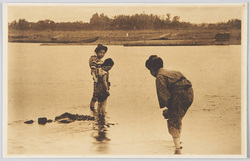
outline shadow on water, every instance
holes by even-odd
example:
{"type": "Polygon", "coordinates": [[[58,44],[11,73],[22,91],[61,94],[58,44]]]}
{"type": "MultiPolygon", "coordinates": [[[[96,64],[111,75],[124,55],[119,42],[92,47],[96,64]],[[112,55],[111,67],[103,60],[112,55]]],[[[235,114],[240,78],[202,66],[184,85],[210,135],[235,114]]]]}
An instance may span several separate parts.
{"type": "Polygon", "coordinates": [[[99,153],[104,154],[108,154],[109,150],[109,143],[110,139],[107,136],[107,132],[108,132],[106,124],[105,116],[98,116],[97,112],[95,111],[93,111],[93,114],[96,119],[95,120],[97,121],[95,121],[93,129],[94,129],[94,133],[92,135],[95,140],[94,145],[96,147],[96,151],[99,153]]]}

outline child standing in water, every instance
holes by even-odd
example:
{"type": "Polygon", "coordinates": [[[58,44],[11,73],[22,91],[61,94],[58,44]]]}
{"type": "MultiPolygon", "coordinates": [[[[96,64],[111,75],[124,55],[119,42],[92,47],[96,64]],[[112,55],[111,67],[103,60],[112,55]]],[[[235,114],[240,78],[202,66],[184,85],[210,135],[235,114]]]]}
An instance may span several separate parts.
{"type": "Polygon", "coordinates": [[[89,60],[89,65],[91,69],[91,74],[93,77],[94,83],[94,87],[93,96],[90,102],[90,109],[93,110],[94,110],[95,102],[97,101],[96,94],[96,84],[98,80],[97,79],[97,72],[98,70],[101,66],[103,62],[102,59],[107,51],[108,49],[107,47],[100,44],[99,43],[95,50],[96,55],[91,56],[89,60]]]}
{"type": "Polygon", "coordinates": [[[110,94],[109,91],[110,87],[109,76],[109,70],[113,67],[114,63],[112,59],[110,58],[109,58],[105,60],[101,67],[97,71],[97,76],[96,91],[94,97],[96,97],[98,101],[98,107],[97,109],[99,117],[104,117],[105,115],[106,110],[107,98],[110,94]]]}
{"type": "Polygon", "coordinates": [[[182,120],[193,101],[193,91],[191,82],[181,73],[178,71],[172,71],[163,69],[163,62],[161,58],[155,55],[151,55],[146,62],[146,68],[150,70],[151,75],[156,78],[156,86],[159,104],[161,108],[168,108],[163,111],[163,116],[167,119],[169,133],[171,134],[176,148],[175,154],[180,154],[181,152],[180,139],[182,127],[182,120]]]}

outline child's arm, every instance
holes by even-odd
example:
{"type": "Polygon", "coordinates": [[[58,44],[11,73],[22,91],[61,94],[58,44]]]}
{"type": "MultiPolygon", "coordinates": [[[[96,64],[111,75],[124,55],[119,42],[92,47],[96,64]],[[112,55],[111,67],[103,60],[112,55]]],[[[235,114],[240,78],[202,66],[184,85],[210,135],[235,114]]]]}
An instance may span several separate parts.
{"type": "Polygon", "coordinates": [[[91,56],[89,63],[91,70],[91,74],[95,83],[96,82],[99,80],[97,80],[96,71],[97,70],[96,66],[96,62],[91,56]]]}
{"type": "Polygon", "coordinates": [[[95,56],[91,56],[89,60],[89,65],[92,70],[93,66],[95,69],[96,64],[95,66],[96,62],[96,57],[95,56]]]}
{"type": "Polygon", "coordinates": [[[163,77],[161,76],[159,77],[157,77],[156,80],[156,86],[158,98],[159,103],[160,107],[161,108],[168,107],[169,103],[171,100],[171,93],[167,85],[167,83],[163,77]]]}
{"type": "Polygon", "coordinates": [[[109,93],[109,89],[107,79],[107,75],[105,74],[103,78],[103,80],[106,90],[107,93],[109,93]]]}
{"type": "Polygon", "coordinates": [[[91,73],[93,77],[94,82],[98,82],[98,79],[94,71],[92,72],[91,73]]]}

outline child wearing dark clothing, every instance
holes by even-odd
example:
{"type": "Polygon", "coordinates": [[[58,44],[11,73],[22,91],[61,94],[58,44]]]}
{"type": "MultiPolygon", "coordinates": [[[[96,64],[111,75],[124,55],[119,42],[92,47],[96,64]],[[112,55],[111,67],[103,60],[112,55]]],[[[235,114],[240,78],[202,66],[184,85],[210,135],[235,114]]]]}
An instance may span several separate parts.
{"type": "Polygon", "coordinates": [[[94,94],[94,97],[97,98],[98,102],[98,106],[97,111],[98,111],[98,115],[100,115],[104,116],[106,111],[106,109],[107,99],[110,94],[109,91],[110,87],[109,76],[109,70],[113,67],[114,63],[112,59],[110,58],[109,58],[105,60],[101,67],[97,71],[97,75],[96,90],[94,94]]]}
{"type": "Polygon", "coordinates": [[[110,83],[109,80],[109,71],[112,67],[114,64],[113,60],[110,58],[109,58],[105,60],[101,67],[97,71],[97,80],[95,96],[97,99],[97,100],[101,102],[107,99],[107,96],[109,96],[110,83]]]}
{"type": "Polygon", "coordinates": [[[193,91],[191,82],[181,73],[177,71],[172,71],[163,69],[163,62],[161,58],[155,55],[151,55],[146,62],[146,68],[150,70],[151,75],[156,78],[156,86],[159,104],[161,108],[167,107],[167,109],[163,111],[163,116],[167,119],[169,133],[172,135],[176,150],[176,153],[179,153],[181,148],[180,145],[180,140],[182,125],[182,120],[193,101],[193,91]]]}

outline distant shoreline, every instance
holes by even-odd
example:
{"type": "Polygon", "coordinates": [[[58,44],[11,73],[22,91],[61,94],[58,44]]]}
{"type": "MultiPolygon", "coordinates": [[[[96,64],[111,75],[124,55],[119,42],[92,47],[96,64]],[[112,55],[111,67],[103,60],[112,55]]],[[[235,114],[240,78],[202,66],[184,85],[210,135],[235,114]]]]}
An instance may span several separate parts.
{"type": "Polygon", "coordinates": [[[98,30],[86,31],[54,31],[50,30],[46,31],[18,30],[9,30],[8,37],[8,42],[23,43],[40,43],[43,45],[95,45],[100,44],[111,45],[134,46],[197,46],[220,45],[241,45],[241,30],[210,30],[206,29],[200,30],[188,30],[170,29],[168,30],[126,30],[102,31],[98,30]]]}
{"type": "MultiPolygon", "coordinates": [[[[127,47],[140,46],[218,46],[222,45],[220,46],[237,45],[241,45],[239,44],[235,44],[221,43],[199,44],[152,44],[144,43],[146,44],[141,43],[137,43],[133,44],[134,43],[129,44],[129,43],[127,44],[107,44],[110,45],[114,45],[127,47]]],[[[98,45],[95,43],[45,43],[29,42],[9,42],[12,43],[34,43],[39,44],[43,46],[56,46],[73,45],[98,45]]]]}

